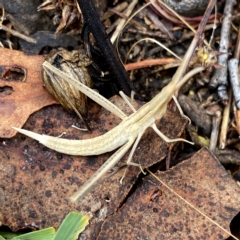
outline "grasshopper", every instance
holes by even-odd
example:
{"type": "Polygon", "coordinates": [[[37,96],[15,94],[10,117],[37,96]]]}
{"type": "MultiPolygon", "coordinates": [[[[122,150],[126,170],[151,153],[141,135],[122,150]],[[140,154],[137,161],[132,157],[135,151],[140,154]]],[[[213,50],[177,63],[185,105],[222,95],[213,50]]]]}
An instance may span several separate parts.
{"type": "Polygon", "coordinates": [[[166,142],[184,141],[190,143],[184,139],[179,138],[175,139],[170,139],[160,132],[156,126],[155,121],[162,118],[166,111],[168,104],[171,100],[175,92],[179,90],[182,85],[192,76],[204,70],[203,66],[194,68],[183,77],[182,77],[191,58],[193,52],[197,44],[200,33],[197,33],[194,38],[185,55],[181,64],[174,75],[171,82],[166,86],[150,101],[129,116],[124,113],[113,104],[103,97],[91,89],[87,87],[65,73],[52,66],[51,64],[45,61],[42,65],[50,75],[54,73],[70,83],[93,100],[122,119],[122,122],[117,126],[108,132],[100,136],[91,139],[79,140],[71,140],[42,135],[26,130],[13,127],[17,131],[38,141],[44,145],[59,152],[72,155],[79,155],[84,156],[93,155],[97,155],[118,149],[95,173],[70,199],[73,203],[76,201],[82,196],[88,192],[99,180],[105,173],[113,167],[133,145],[127,160],[127,165],[131,165],[139,167],[143,171],[141,165],[137,163],[133,163],[131,160],[135,150],[142,136],[148,127],[152,127],[155,132],[166,142]]]}

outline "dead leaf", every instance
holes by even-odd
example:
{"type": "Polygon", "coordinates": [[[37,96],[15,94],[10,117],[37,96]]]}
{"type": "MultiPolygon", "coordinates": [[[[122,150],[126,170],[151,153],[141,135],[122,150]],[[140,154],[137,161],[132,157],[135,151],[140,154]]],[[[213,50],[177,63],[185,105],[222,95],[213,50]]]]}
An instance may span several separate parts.
{"type": "Polygon", "coordinates": [[[48,92],[43,87],[43,85],[40,72],[44,57],[39,55],[37,56],[29,56],[19,51],[11,50],[3,48],[0,48],[0,72],[1,70],[0,87],[1,91],[0,98],[0,119],[1,123],[0,130],[0,138],[10,138],[16,134],[16,131],[12,129],[12,126],[16,126],[21,128],[28,118],[30,114],[48,105],[50,105],[56,102],[48,92]]]}
{"type": "MultiPolygon", "coordinates": [[[[40,229],[51,226],[58,227],[66,214],[70,211],[74,209],[84,212],[92,211],[94,216],[91,221],[91,223],[84,233],[90,239],[96,239],[103,221],[117,210],[128,194],[140,173],[139,168],[133,167],[129,168],[122,186],[119,181],[123,174],[123,170],[111,177],[94,191],[74,204],[70,203],[68,199],[113,153],[107,153],[99,156],[75,157],[58,153],[45,147],[36,141],[25,137],[18,133],[17,136],[0,143],[0,217],[2,224],[8,226],[15,231],[24,228],[36,227],[40,229]]],[[[92,134],[85,132],[80,132],[70,126],[74,124],[80,127],[79,119],[68,113],[59,106],[53,106],[47,107],[31,115],[24,128],[33,131],[50,135],[58,136],[63,132],[67,132],[65,138],[75,139],[90,138],[105,133],[115,126],[121,121],[115,116],[103,108],[99,113],[99,106],[93,103],[89,108],[89,117],[92,134]]],[[[150,128],[143,137],[137,149],[133,161],[139,162],[145,166],[149,166],[160,161],[165,158],[166,154],[175,144],[165,144],[150,128]]],[[[161,131],[171,138],[180,136],[184,128],[187,121],[175,113],[168,111],[163,119],[157,123],[161,131]]],[[[128,108],[126,103],[119,97],[113,97],[112,102],[117,105],[128,114],[133,113],[128,108]]],[[[128,156],[128,152],[118,165],[119,166],[126,162],[128,156]]]]}
{"type": "MultiPolygon", "coordinates": [[[[179,198],[152,176],[147,176],[127,201],[118,212],[107,218],[102,227],[98,240],[107,239],[166,239],[170,240],[177,239],[206,239],[211,240],[222,239],[226,239],[229,235],[179,198]]],[[[215,157],[204,147],[190,159],[179,164],[168,171],[164,172],[159,172],[155,175],[159,178],[177,193],[206,215],[216,222],[226,230],[230,232],[229,226],[232,219],[240,210],[239,202],[240,194],[239,186],[234,181],[231,176],[223,167],[215,157]]]]}

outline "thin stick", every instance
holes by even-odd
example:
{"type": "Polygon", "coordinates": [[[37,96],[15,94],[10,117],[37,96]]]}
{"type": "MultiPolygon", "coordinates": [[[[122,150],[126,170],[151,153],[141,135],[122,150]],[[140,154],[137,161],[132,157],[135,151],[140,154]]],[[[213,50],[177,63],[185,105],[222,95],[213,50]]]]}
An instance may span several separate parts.
{"type": "Polygon", "coordinates": [[[37,42],[37,40],[33,38],[27,36],[18,32],[3,25],[1,25],[0,28],[5,31],[10,33],[14,36],[18,37],[28,42],[36,44],[37,42]]]}
{"type": "MultiPolygon", "coordinates": [[[[130,21],[133,17],[145,8],[150,5],[150,2],[146,4],[139,9],[132,15],[131,15],[127,21],[125,22],[124,23],[124,24],[121,29],[125,29],[124,28],[130,21]]],[[[120,34],[120,31],[116,39],[116,48],[119,55],[119,53],[118,46],[120,34]]]]}
{"type": "Polygon", "coordinates": [[[233,58],[229,60],[228,65],[230,75],[230,79],[232,88],[235,101],[235,103],[238,109],[240,109],[240,84],[238,74],[238,66],[239,60],[235,58],[233,58]]]}
{"type": "Polygon", "coordinates": [[[174,37],[172,31],[169,31],[160,20],[157,14],[151,10],[147,10],[147,15],[150,19],[157,27],[161,32],[165,34],[172,40],[174,40],[174,37]]]}
{"type": "Polygon", "coordinates": [[[212,128],[210,140],[209,150],[213,152],[215,152],[217,144],[219,133],[220,126],[221,122],[221,112],[219,109],[214,115],[212,118],[212,128]]]}
{"type": "Polygon", "coordinates": [[[224,108],[222,121],[220,134],[219,139],[219,149],[225,149],[226,143],[227,134],[229,122],[229,117],[231,108],[232,96],[232,92],[230,89],[228,92],[229,100],[224,108]]]}
{"type": "Polygon", "coordinates": [[[124,65],[127,72],[128,71],[143,68],[149,67],[157,65],[163,65],[171,63],[171,64],[176,63],[180,64],[181,63],[180,61],[173,58],[160,58],[158,59],[148,59],[141,61],[133,63],[129,63],[124,65]]]}
{"type": "Polygon", "coordinates": [[[170,53],[174,56],[179,60],[181,61],[182,59],[168,48],[165,45],[158,41],[152,38],[146,37],[147,38],[143,38],[139,40],[132,45],[125,58],[125,64],[127,60],[129,55],[130,55],[131,50],[139,43],[143,41],[148,41],[156,43],[158,45],[170,53]]]}
{"type": "MultiPolygon", "coordinates": [[[[182,17],[172,9],[166,4],[163,1],[159,0],[158,0],[160,3],[170,11],[182,22],[194,33],[196,33],[196,30],[182,17]]],[[[151,1],[153,5],[158,11],[162,12],[161,8],[157,5],[159,4],[156,4],[156,0],[150,0],[150,3],[151,1]]],[[[205,40],[204,39],[204,43],[208,46],[210,47],[209,43],[205,40]]]]}
{"type": "Polygon", "coordinates": [[[120,3],[113,8],[108,10],[103,16],[102,18],[101,16],[101,21],[104,21],[111,17],[113,14],[114,16],[114,12],[110,11],[113,10],[119,12],[121,12],[125,9],[127,8],[128,4],[127,2],[123,2],[121,3],[120,3]]]}
{"type": "MultiPolygon", "coordinates": [[[[200,23],[197,31],[194,38],[185,55],[182,63],[177,70],[173,77],[172,81],[173,81],[182,76],[183,76],[184,72],[185,72],[192,55],[195,49],[203,31],[204,27],[206,24],[208,20],[209,15],[210,15],[213,8],[216,3],[216,0],[211,0],[209,3],[204,15],[200,23]]],[[[150,0],[152,1],[154,0],[150,0]]]]}
{"type": "Polygon", "coordinates": [[[218,58],[218,64],[224,67],[222,68],[216,69],[214,74],[211,80],[209,85],[212,87],[216,88],[218,85],[218,95],[225,105],[228,100],[227,89],[228,84],[227,79],[227,70],[228,48],[230,35],[230,31],[233,7],[235,3],[235,0],[226,0],[224,11],[224,17],[221,30],[221,36],[220,43],[219,52],[223,53],[227,53],[225,54],[221,54],[218,58]]]}
{"type": "MultiPolygon", "coordinates": [[[[114,43],[118,37],[119,35],[119,34],[123,28],[124,25],[126,21],[125,19],[121,19],[119,22],[117,27],[110,40],[111,40],[112,43],[114,43]]],[[[129,5],[127,9],[124,13],[127,17],[129,17],[137,3],[138,3],[138,0],[133,0],[135,1],[132,1],[130,5],[129,5]]]]}

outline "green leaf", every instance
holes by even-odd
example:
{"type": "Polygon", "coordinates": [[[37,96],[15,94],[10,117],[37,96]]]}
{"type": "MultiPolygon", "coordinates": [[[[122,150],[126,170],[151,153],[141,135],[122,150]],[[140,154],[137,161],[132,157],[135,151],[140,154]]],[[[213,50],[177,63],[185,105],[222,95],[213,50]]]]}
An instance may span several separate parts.
{"type": "Polygon", "coordinates": [[[79,212],[70,212],[65,218],[61,224],[54,238],[54,240],[76,240],[78,237],[79,233],[81,233],[85,228],[88,223],[90,216],[89,214],[85,215],[79,212]]]}
{"type": "Polygon", "coordinates": [[[5,240],[1,235],[0,236],[0,240],[5,240]]]}
{"type": "MultiPolygon", "coordinates": [[[[22,234],[19,233],[9,232],[10,231],[6,232],[8,231],[0,231],[0,236],[4,237],[4,239],[11,239],[22,234]]],[[[1,240],[1,237],[0,239],[1,240]]]]}
{"type": "Polygon", "coordinates": [[[49,227],[51,228],[48,228],[32,232],[24,234],[21,235],[16,237],[12,238],[12,240],[53,240],[54,238],[55,233],[55,229],[53,227],[49,227]]]}

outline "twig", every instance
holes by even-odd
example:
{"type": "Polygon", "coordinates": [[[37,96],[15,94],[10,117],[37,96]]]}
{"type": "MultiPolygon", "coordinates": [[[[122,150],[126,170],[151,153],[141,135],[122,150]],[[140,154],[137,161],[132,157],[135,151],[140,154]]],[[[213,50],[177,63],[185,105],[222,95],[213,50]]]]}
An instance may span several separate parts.
{"type": "MultiPolygon", "coordinates": [[[[145,35],[151,37],[166,39],[167,37],[168,36],[164,34],[159,31],[157,32],[151,32],[143,30],[138,29],[138,30],[136,29],[130,28],[125,31],[127,32],[134,33],[134,34],[138,33],[142,35],[145,35]]],[[[193,33],[192,38],[194,35],[193,33]]],[[[123,38],[122,41],[124,41],[123,38]]]]}
{"type": "Polygon", "coordinates": [[[134,43],[129,50],[126,56],[125,57],[125,64],[126,62],[127,61],[130,54],[130,53],[135,46],[141,42],[144,41],[152,42],[160,46],[164,49],[166,50],[175,57],[179,60],[181,61],[183,59],[181,58],[171,50],[165,46],[165,45],[158,41],[152,38],[145,37],[147,38],[143,38],[134,43]]]}
{"type": "Polygon", "coordinates": [[[230,89],[228,92],[229,100],[224,108],[223,112],[223,116],[222,121],[220,134],[219,139],[219,149],[224,149],[226,145],[227,132],[228,130],[229,118],[231,107],[232,92],[230,89]]]}
{"type": "Polygon", "coordinates": [[[77,0],[78,3],[81,9],[84,20],[87,37],[88,39],[90,33],[92,33],[97,44],[102,54],[106,60],[106,63],[115,77],[117,86],[126,94],[130,96],[133,89],[133,86],[122,63],[119,58],[116,51],[113,46],[109,38],[106,33],[105,29],[100,19],[94,4],[92,0],[77,0]]]}
{"type": "Polygon", "coordinates": [[[234,53],[234,57],[239,60],[240,56],[240,25],[238,28],[238,36],[236,44],[234,53]]]}
{"type": "MultiPolygon", "coordinates": [[[[114,43],[116,40],[119,34],[119,33],[122,29],[122,28],[124,25],[126,21],[125,19],[121,19],[119,22],[117,27],[110,40],[112,41],[110,42],[114,43]]],[[[129,5],[127,9],[124,13],[125,15],[129,17],[137,3],[138,3],[138,0],[133,0],[135,1],[132,1],[130,5],[129,5]]]]}
{"type": "Polygon", "coordinates": [[[240,108],[240,86],[238,74],[238,66],[239,60],[235,58],[231,58],[233,59],[229,60],[228,65],[230,77],[230,80],[236,105],[239,110],[240,108]]]}
{"type": "MultiPolygon", "coordinates": [[[[149,1],[153,3],[152,4],[156,10],[160,12],[164,16],[166,16],[166,14],[164,10],[160,8],[162,7],[159,6],[164,6],[164,7],[175,15],[178,19],[179,20],[175,19],[174,20],[175,23],[179,23],[179,21],[185,24],[192,32],[196,33],[196,30],[181,16],[177,13],[161,0],[158,0],[158,4],[156,4],[156,1],[151,0],[149,1]]],[[[204,42],[208,47],[209,45],[209,44],[205,39],[204,42]]],[[[206,21],[204,26],[205,26],[207,22],[206,21]]]]}
{"type": "Polygon", "coordinates": [[[174,37],[172,33],[172,32],[169,31],[159,19],[157,15],[151,10],[147,10],[147,15],[151,20],[158,28],[161,32],[165,34],[172,40],[174,39],[174,37]]]}
{"type": "Polygon", "coordinates": [[[228,100],[227,89],[228,85],[227,78],[227,69],[228,49],[230,33],[230,29],[232,16],[232,12],[234,4],[236,3],[235,0],[226,0],[224,12],[224,17],[221,30],[221,38],[220,43],[219,52],[225,54],[221,54],[218,58],[218,64],[224,67],[225,68],[216,69],[214,74],[211,80],[209,85],[214,88],[218,87],[218,95],[225,105],[228,100]]]}
{"type": "Polygon", "coordinates": [[[3,25],[1,25],[0,28],[5,31],[10,33],[14,36],[18,37],[28,42],[36,44],[37,42],[38,41],[33,38],[27,36],[18,32],[3,25]]]}
{"type": "Polygon", "coordinates": [[[216,150],[215,153],[214,153],[222,164],[234,164],[239,166],[240,164],[240,155],[239,151],[237,151],[230,149],[231,150],[226,149],[224,150],[216,150]]]}
{"type": "MultiPolygon", "coordinates": [[[[229,94],[229,103],[225,106],[222,123],[221,130],[220,138],[219,143],[219,147],[220,149],[224,149],[226,145],[227,135],[228,126],[230,115],[230,109],[231,105],[233,105],[233,109],[236,122],[236,130],[239,134],[240,130],[240,126],[238,118],[239,114],[237,113],[240,111],[236,111],[236,107],[232,98],[233,92],[232,88],[233,89],[234,89],[233,84],[231,89],[230,87],[229,91],[228,96],[229,94]]],[[[237,60],[239,60],[240,54],[240,28],[239,26],[238,36],[236,45],[234,53],[234,58],[237,60]]],[[[230,81],[231,79],[231,71],[229,68],[230,74],[230,81]]],[[[238,73],[237,76],[235,80],[239,79],[238,78],[238,73]]],[[[240,83],[236,84],[239,85],[239,84],[240,83]]],[[[234,70],[236,71],[236,69],[234,70]]],[[[234,73],[236,74],[236,72],[234,73]]]]}
{"type": "Polygon", "coordinates": [[[239,136],[240,134],[240,110],[237,110],[235,105],[233,105],[234,118],[235,118],[236,123],[235,125],[233,121],[232,124],[233,128],[234,127],[238,134],[239,136]]]}
{"type": "Polygon", "coordinates": [[[103,16],[102,18],[101,16],[101,21],[103,21],[109,18],[113,15],[114,15],[114,12],[110,11],[112,10],[116,11],[121,12],[125,9],[126,9],[128,5],[127,2],[123,2],[119,4],[113,8],[108,10],[103,16]]]}
{"type": "Polygon", "coordinates": [[[125,68],[127,72],[128,71],[141,68],[150,67],[156,65],[160,65],[172,63],[180,63],[180,61],[173,58],[167,58],[163,59],[161,58],[159,59],[148,59],[138,62],[125,64],[125,68]]]}
{"type": "MultiPolygon", "coordinates": [[[[236,123],[235,128],[239,135],[240,135],[240,117],[239,102],[238,104],[237,99],[239,98],[235,97],[235,101],[234,100],[233,103],[233,108],[235,121],[236,123]],[[238,109],[236,109],[236,106],[237,104],[238,109]],[[236,103],[235,105],[235,103],[236,101],[236,103]]],[[[234,58],[238,60],[239,62],[240,54],[240,27],[239,25],[238,32],[238,36],[235,48],[234,54],[234,58]]],[[[237,69],[234,70],[237,71],[237,78],[238,82],[237,83],[239,87],[239,78],[238,74],[239,70],[237,69]]],[[[235,89],[233,85],[232,86],[234,92],[233,93],[235,92],[235,89]]],[[[240,94],[238,93],[237,93],[238,95],[240,94]]],[[[229,70],[230,72],[230,69],[229,70]]]]}
{"type": "Polygon", "coordinates": [[[219,110],[213,115],[212,120],[212,128],[210,140],[209,150],[213,152],[215,152],[215,151],[217,144],[219,133],[220,126],[221,122],[221,111],[219,110]]]}

